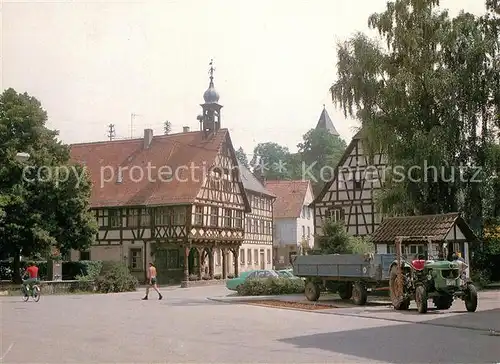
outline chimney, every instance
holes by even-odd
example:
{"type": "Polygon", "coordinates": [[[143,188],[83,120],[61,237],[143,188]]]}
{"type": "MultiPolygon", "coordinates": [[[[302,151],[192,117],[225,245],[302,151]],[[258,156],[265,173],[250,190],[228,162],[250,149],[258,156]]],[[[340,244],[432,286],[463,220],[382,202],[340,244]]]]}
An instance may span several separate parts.
{"type": "Polygon", "coordinates": [[[183,128],[183,132],[186,133],[190,132],[190,127],[188,126],[184,126],[183,128]]]}
{"type": "Polygon", "coordinates": [[[144,149],[148,149],[150,147],[153,137],[153,130],[151,129],[144,129],[144,149]]]}

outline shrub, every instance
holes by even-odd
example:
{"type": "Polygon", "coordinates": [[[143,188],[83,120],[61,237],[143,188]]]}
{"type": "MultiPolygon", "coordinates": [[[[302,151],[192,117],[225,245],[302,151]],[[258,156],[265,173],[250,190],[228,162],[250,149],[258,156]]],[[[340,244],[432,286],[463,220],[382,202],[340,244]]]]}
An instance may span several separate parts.
{"type": "Polygon", "coordinates": [[[215,274],[214,277],[214,279],[219,280],[222,278],[221,274],[215,274]]]}
{"type": "Polygon", "coordinates": [[[235,277],[234,274],[230,274],[232,273],[228,274],[227,275],[227,279],[233,279],[235,277]]]}
{"type": "Polygon", "coordinates": [[[304,281],[301,279],[293,279],[280,277],[278,278],[266,278],[248,279],[238,288],[238,294],[244,296],[276,295],[288,294],[303,293],[305,285],[304,281]]]}
{"type": "Polygon", "coordinates": [[[117,262],[106,263],[106,272],[95,280],[95,286],[97,291],[102,293],[119,292],[135,291],[138,284],[138,280],[130,272],[128,268],[125,264],[117,262]]]}

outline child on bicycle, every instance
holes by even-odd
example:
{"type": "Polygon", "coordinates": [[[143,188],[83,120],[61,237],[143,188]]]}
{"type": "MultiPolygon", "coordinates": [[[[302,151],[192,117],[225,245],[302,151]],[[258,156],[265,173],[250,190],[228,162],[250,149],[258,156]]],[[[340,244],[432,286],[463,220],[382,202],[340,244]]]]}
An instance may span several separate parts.
{"type": "Polygon", "coordinates": [[[28,274],[29,278],[25,280],[23,280],[23,287],[28,290],[33,288],[33,285],[37,283],[39,280],[38,276],[38,272],[39,268],[32,262],[30,262],[28,267],[25,272],[23,276],[23,279],[28,274]]]}

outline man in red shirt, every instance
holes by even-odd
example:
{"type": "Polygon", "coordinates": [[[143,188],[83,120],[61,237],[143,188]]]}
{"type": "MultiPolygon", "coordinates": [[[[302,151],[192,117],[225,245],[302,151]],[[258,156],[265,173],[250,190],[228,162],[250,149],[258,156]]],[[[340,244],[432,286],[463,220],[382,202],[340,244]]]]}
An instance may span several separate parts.
{"type": "Polygon", "coordinates": [[[30,262],[28,267],[25,272],[24,276],[28,275],[30,277],[22,282],[25,288],[27,288],[31,289],[33,285],[34,284],[38,282],[38,272],[39,268],[32,262],[30,262]]]}

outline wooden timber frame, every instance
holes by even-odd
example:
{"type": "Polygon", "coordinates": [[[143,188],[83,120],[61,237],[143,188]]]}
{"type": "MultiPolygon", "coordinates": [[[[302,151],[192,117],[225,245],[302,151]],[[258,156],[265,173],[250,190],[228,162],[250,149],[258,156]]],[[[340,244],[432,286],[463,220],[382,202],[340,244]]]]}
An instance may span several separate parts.
{"type": "Polygon", "coordinates": [[[180,247],[184,249],[183,280],[181,283],[181,287],[186,287],[189,280],[189,258],[193,251],[197,252],[196,256],[198,260],[198,270],[197,274],[199,279],[201,280],[203,276],[203,267],[206,260],[208,257],[209,278],[213,280],[214,278],[215,264],[215,249],[220,249],[222,254],[222,279],[227,279],[228,274],[227,269],[227,263],[228,253],[232,253],[233,255],[234,276],[239,277],[239,253],[241,245],[241,242],[231,242],[224,244],[208,242],[203,243],[199,242],[194,243],[182,244],[180,247]]]}

